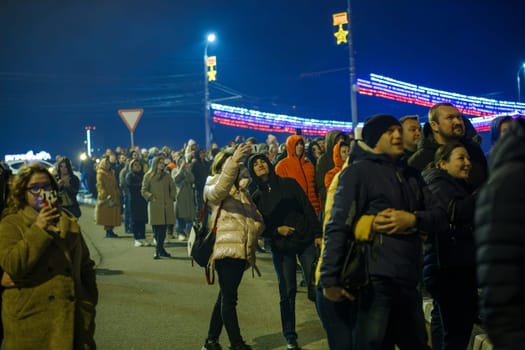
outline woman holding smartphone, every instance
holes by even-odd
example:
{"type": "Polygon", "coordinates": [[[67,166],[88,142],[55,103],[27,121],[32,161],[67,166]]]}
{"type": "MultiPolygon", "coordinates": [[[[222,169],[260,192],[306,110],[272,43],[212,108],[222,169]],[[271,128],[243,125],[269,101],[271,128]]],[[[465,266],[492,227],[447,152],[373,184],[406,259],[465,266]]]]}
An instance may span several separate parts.
{"type": "Polygon", "coordinates": [[[22,167],[13,179],[6,209],[2,212],[2,220],[0,224],[0,266],[4,273],[2,279],[3,292],[2,319],[4,327],[4,349],[95,349],[94,332],[95,307],[98,299],[98,291],[96,286],[94,264],[91,259],[76,218],[67,211],[59,211],[57,197],[58,185],[55,179],[44,166],[34,163],[22,167]]]}

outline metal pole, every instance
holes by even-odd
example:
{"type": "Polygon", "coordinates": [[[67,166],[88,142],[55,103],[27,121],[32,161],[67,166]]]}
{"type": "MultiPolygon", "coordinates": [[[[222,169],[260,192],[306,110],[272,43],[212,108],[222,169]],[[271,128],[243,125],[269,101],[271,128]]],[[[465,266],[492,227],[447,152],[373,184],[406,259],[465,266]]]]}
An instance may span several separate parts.
{"type": "Polygon", "coordinates": [[[349,69],[350,91],[350,97],[352,124],[352,130],[354,131],[358,124],[357,99],[357,95],[356,72],[353,45],[352,35],[353,37],[351,10],[350,0],[347,0],[348,22],[348,38],[349,60],[349,69]]]}
{"type": "Polygon", "coordinates": [[[204,54],[204,111],[204,115],[205,121],[204,119],[205,133],[205,145],[207,150],[209,150],[211,146],[211,133],[209,121],[209,99],[208,78],[207,74],[208,69],[207,64],[207,53],[209,41],[207,40],[205,45],[204,54]]]}
{"type": "Polygon", "coordinates": [[[521,91],[520,74],[523,67],[520,67],[520,68],[517,73],[517,80],[518,96],[518,102],[521,102],[521,91]]]}
{"type": "Polygon", "coordinates": [[[131,145],[131,149],[135,148],[134,147],[134,133],[132,132],[130,132],[131,145]]]}

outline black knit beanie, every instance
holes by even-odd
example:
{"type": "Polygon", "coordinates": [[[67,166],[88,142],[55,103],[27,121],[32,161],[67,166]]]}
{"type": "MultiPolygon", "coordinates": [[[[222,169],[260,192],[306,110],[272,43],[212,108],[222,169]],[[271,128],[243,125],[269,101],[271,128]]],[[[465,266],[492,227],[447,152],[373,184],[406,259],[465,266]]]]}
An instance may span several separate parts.
{"type": "Polygon", "coordinates": [[[392,126],[401,126],[400,122],[392,115],[383,114],[379,114],[369,118],[365,121],[364,126],[362,130],[362,139],[369,147],[374,148],[382,135],[384,133],[392,126]]]}

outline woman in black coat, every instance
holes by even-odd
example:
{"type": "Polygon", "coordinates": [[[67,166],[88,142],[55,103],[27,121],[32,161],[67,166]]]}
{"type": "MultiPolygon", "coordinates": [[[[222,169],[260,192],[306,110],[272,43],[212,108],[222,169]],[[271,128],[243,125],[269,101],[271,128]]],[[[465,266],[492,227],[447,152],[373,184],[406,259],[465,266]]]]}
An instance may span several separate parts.
{"type": "Polygon", "coordinates": [[[275,174],[273,166],[265,154],[255,154],[248,159],[248,168],[252,178],[257,184],[257,188],[253,195],[253,199],[264,219],[265,227],[263,237],[270,238],[273,263],[277,276],[279,289],[282,330],[287,342],[287,349],[298,349],[295,319],[295,301],[297,289],[296,273],[298,257],[303,269],[305,280],[309,282],[312,272],[312,265],[316,256],[314,242],[317,238],[319,246],[322,233],[322,229],[308,198],[298,183],[292,178],[281,177],[275,174]]]}
{"type": "Polygon", "coordinates": [[[125,178],[125,182],[128,192],[126,198],[126,206],[129,206],[129,212],[131,216],[131,228],[135,238],[134,246],[136,247],[147,246],[148,244],[145,239],[145,231],[146,223],[148,220],[147,207],[147,203],[141,193],[142,182],[144,175],[141,162],[139,159],[133,159],[129,165],[129,170],[125,178]]]}
{"type": "Polygon", "coordinates": [[[79,204],[76,198],[80,188],[80,180],[73,172],[71,161],[67,158],[63,156],[57,163],[55,167],[56,177],[59,187],[59,194],[61,201],[61,207],[66,209],[76,217],[78,218],[81,216],[81,212],[79,204]]]}
{"type": "Polygon", "coordinates": [[[435,211],[441,216],[435,229],[425,243],[425,248],[423,270],[423,278],[425,286],[432,296],[442,321],[443,329],[443,349],[465,349],[468,344],[474,322],[477,316],[477,292],[474,237],[473,236],[473,224],[475,196],[466,181],[469,176],[471,168],[470,156],[464,146],[459,143],[452,143],[440,147],[436,152],[434,167],[423,172],[423,176],[433,196],[432,205],[439,207],[435,211]]]}

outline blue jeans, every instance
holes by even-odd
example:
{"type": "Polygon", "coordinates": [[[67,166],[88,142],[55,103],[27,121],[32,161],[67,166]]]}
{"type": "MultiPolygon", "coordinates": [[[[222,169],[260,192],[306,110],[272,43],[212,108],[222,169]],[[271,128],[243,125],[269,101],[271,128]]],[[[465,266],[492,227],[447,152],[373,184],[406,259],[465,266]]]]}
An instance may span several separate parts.
{"type": "Polygon", "coordinates": [[[322,289],[317,289],[316,302],[317,311],[326,333],[330,350],[350,350],[354,348],[352,343],[357,311],[356,303],[353,301],[347,300],[340,302],[333,302],[327,299],[323,296],[322,289]]]}
{"type": "Polygon", "coordinates": [[[244,342],[240,332],[236,308],[238,297],[238,288],[242,279],[246,266],[247,260],[226,258],[215,261],[215,268],[217,272],[218,281],[220,288],[217,300],[214,306],[210,322],[207,340],[218,340],[223,326],[224,325],[229,338],[230,342],[233,347],[244,342]]]}
{"type": "Polygon", "coordinates": [[[189,234],[190,230],[191,232],[192,224],[192,220],[188,220],[181,218],[176,217],[176,229],[178,234],[189,234]]]}
{"type": "Polygon", "coordinates": [[[356,348],[360,350],[371,350],[394,349],[395,343],[402,350],[423,350],[428,349],[424,317],[422,307],[422,298],[416,286],[411,287],[400,284],[391,279],[372,275],[369,285],[360,292],[358,298],[358,304],[357,321],[355,330],[356,338],[356,348]]]}
{"type": "Polygon", "coordinates": [[[297,339],[295,314],[295,301],[297,289],[297,282],[296,278],[297,270],[297,258],[299,258],[303,271],[305,280],[308,281],[310,277],[312,265],[316,255],[315,247],[313,243],[300,250],[298,249],[291,249],[285,252],[274,249],[272,252],[272,257],[274,266],[277,276],[280,298],[280,306],[282,329],[284,337],[289,341],[293,341],[297,339]]]}

